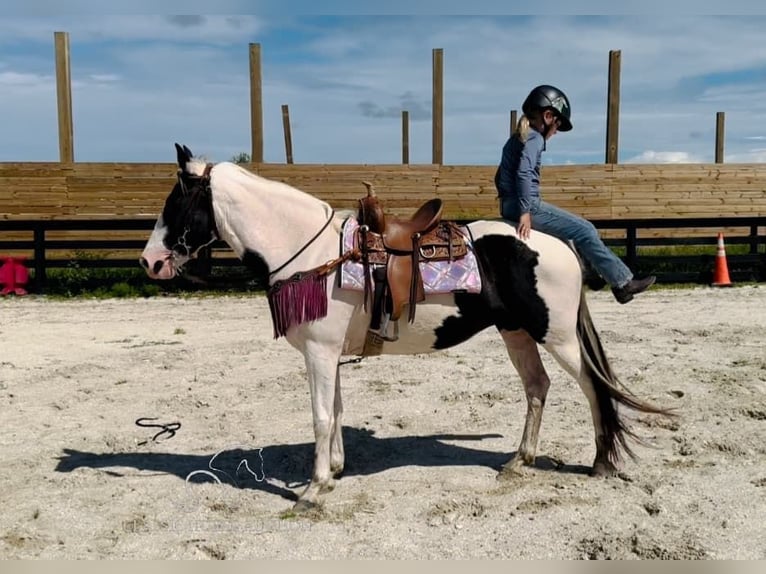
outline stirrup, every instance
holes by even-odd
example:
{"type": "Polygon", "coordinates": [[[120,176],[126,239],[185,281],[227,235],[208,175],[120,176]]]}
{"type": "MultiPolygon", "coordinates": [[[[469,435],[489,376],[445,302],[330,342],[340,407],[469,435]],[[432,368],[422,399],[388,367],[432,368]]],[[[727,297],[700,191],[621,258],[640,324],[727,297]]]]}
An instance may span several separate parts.
{"type": "Polygon", "coordinates": [[[399,336],[399,324],[398,320],[391,322],[389,314],[385,314],[378,329],[369,329],[370,332],[380,337],[385,341],[390,342],[394,342],[398,340],[399,336]]]}

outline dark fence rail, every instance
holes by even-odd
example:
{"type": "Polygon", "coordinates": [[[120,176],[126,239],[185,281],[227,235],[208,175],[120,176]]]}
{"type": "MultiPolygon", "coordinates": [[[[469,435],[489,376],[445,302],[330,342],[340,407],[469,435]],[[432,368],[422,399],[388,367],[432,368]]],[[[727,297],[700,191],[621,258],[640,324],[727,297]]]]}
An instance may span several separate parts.
{"type": "Polygon", "coordinates": [[[616,220],[590,220],[600,230],[624,230],[624,237],[604,239],[608,246],[625,248],[623,259],[631,269],[656,274],[659,282],[672,283],[684,282],[701,283],[711,283],[716,254],[717,234],[719,230],[735,228],[746,230],[747,234],[725,236],[725,245],[747,245],[747,253],[732,253],[726,255],[731,277],[733,281],[766,281],[766,246],[766,228],[762,236],[758,231],[766,225],[766,216],[691,218],[626,219],[616,220]],[[709,253],[695,255],[677,254],[657,254],[657,247],[712,246],[709,253]],[[684,237],[680,230],[685,229],[711,229],[711,234],[704,236],[684,237]],[[668,230],[673,232],[664,236],[658,231],[651,237],[638,237],[639,230],[668,230]],[[656,249],[639,249],[643,247],[656,249]]]}
{"type": "MultiPolygon", "coordinates": [[[[610,237],[605,240],[608,245],[625,250],[623,258],[632,269],[657,274],[659,282],[685,282],[710,283],[716,253],[717,230],[734,228],[742,229],[744,233],[726,237],[726,245],[747,245],[747,252],[727,255],[733,281],[766,281],[766,216],[743,216],[739,217],[591,220],[598,229],[624,231],[623,237],[610,237]],[[646,248],[685,246],[690,245],[711,246],[710,252],[701,255],[675,254],[656,254],[657,249],[641,249],[646,248]],[[709,236],[685,237],[678,231],[684,229],[711,229],[709,236]],[[640,230],[654,230],[652,237],[639,237],[640,230]],[[658,236],[657,230],[673,230],[666,236],[658,236]]],[[[155,219],[140,218],[134,219],[91,220],[0,220],[0,256],[7,252],[26,257],[25,264],[34,270],[33,290],[44,292],[48,269],[65,267],[75,264],[84,268],[125,268],[138,266],[138,258],[155,223],[155,219]],[[145,239],[65,238],[50,239],[47,234],[56,231],[73,231],[84,232],[115,231],[146,232],[145,239]],[[17,239],[18,232],[32,232],[32,239],[17,239]],[[2,235],[11,231],[16,237],[9,239],[2,235]],[[82,258],[81,253],[91,252],[95,256],[82,258]],[[98,256],[109,251],[109,256],[98,256]]],[[[212,266],[237,266],[239,262],[223,243],[213,244],[212,266]]]]}

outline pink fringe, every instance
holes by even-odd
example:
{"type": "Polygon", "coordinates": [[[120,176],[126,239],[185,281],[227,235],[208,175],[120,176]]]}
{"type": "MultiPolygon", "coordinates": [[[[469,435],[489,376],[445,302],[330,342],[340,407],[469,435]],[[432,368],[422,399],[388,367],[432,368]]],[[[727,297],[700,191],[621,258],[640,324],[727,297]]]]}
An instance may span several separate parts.
{"type": "Polygon", "coordinates": [[[326,287],[326,273],[309,272],[307,273],[297,273],[288,279],[276,282],[268,291],[267,295],[273,323],[275,339],[285,335],[289,329],[293,326],[323,318],[327,315],[328,305],[326,287]]]}

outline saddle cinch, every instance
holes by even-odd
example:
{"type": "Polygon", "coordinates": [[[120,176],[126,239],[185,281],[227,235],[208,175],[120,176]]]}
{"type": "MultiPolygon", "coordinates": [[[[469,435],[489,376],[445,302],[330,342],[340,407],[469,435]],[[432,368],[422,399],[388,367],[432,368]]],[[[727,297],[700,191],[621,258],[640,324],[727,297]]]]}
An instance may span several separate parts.
{"type": "Polygon", "coordinates": [[[426,202],[408,220],[386,216],[370,182],[363,182],[367,189],[367,196],[359,200],[357,244],[361,252],[361,259],[364,269],[365,310],[369,309],[368,302],[372,299],[372,316],[368,336],[368,347],[371,335],[380,345],[384,341],[396,341],[398,337],[398,322],[404,306],[408,304],[408,322],[414,322],[417,303],[426,299],[420,268],[421,261],[455,260],[466,256],[468,249],[464,236],[454,222],[441,221],[443,207],[441,199],[435,198],[426,202]]]}

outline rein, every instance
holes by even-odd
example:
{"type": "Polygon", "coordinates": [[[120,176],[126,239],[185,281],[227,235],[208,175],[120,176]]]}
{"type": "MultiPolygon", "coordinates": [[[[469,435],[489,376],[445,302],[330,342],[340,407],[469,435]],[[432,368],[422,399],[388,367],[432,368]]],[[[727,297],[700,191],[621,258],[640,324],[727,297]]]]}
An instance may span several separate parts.
{"type": "Polygon", "coordinates": [[[329,219],[315,235],[296,253],[289,259],[275,270],[269,273],[269,277],[271,277],[283,269],[292,262],[299,256],[321,235],[334,219],[335,211],[336,210],[332,209],[329,219]]]}

